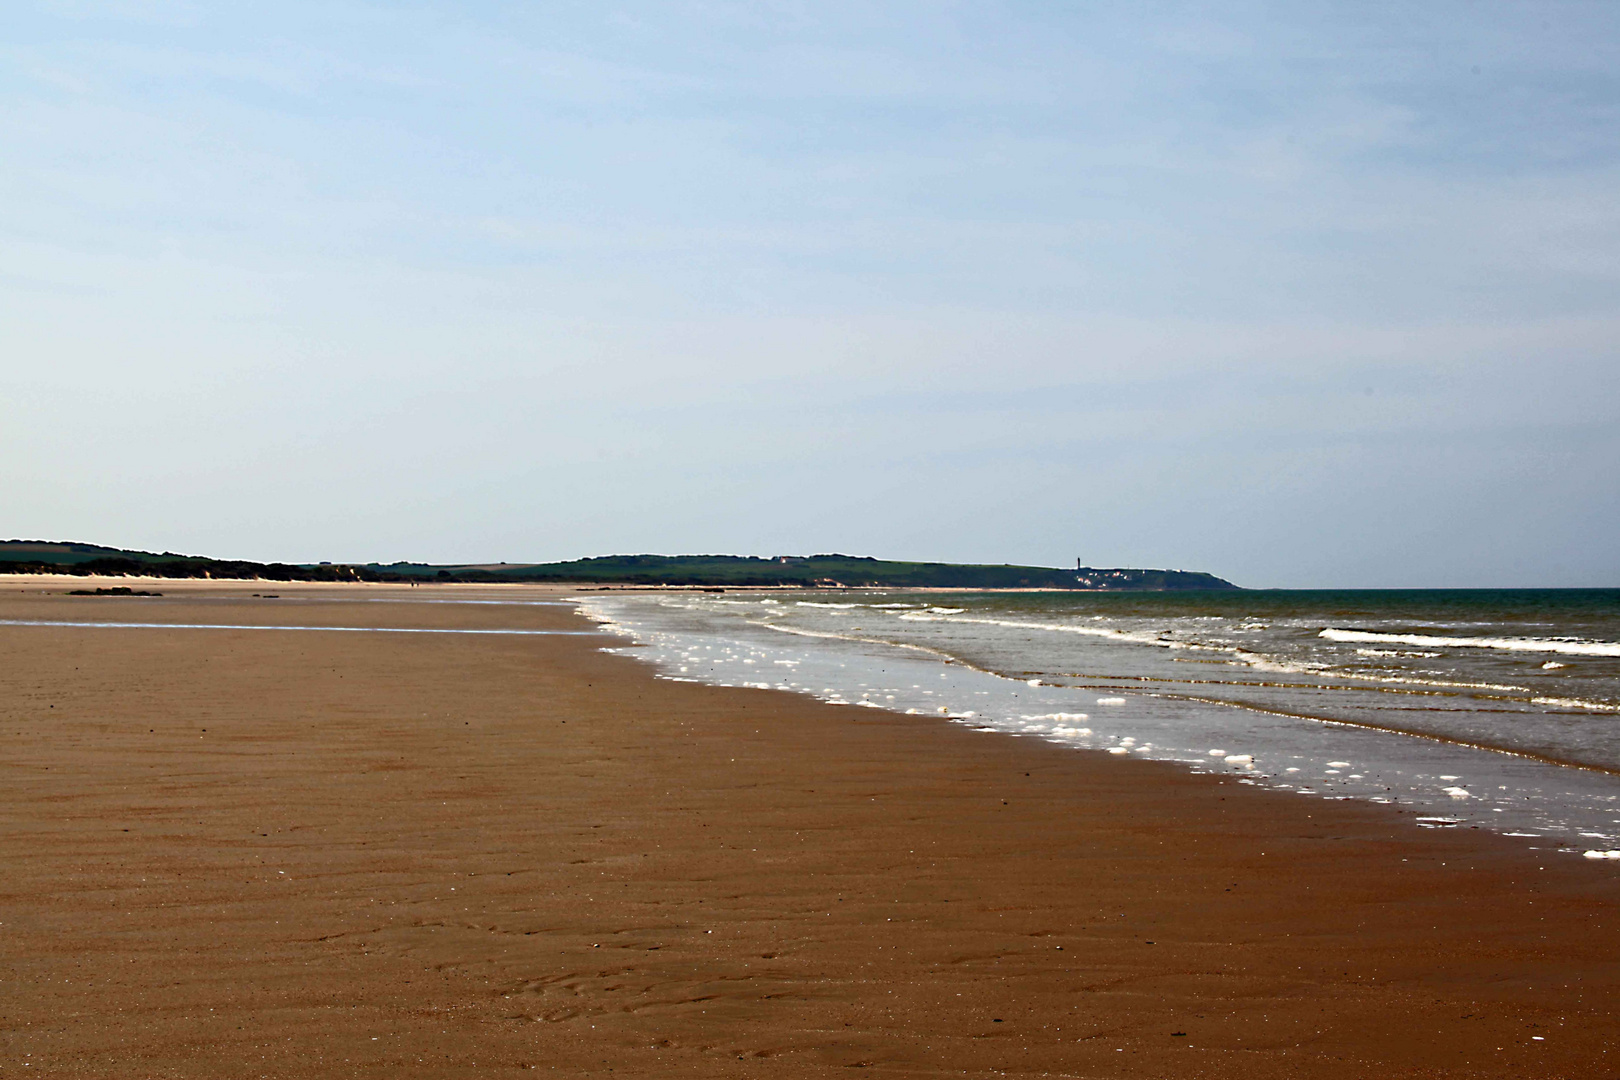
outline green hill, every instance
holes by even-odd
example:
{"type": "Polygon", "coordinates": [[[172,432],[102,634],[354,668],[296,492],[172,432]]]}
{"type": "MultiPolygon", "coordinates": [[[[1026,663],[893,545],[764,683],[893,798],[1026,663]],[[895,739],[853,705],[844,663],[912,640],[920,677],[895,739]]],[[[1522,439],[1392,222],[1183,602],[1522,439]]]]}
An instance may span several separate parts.
{"type": "Polygon", "coordinates": [[[351,567],[322,564],[316,566],[217,559],[168,552],[156,553],[79,543],[22,540],[0,541],[0,573],[63,573],[81,575],[138,576],[172,578],[211,578],[290,581],[295,580],[324,581],[382,580],[386,578],[351,567]]]}
{"type": "Polygon", "coordinates": [[[1207,573],[1172,570],[1113,568],[1061,568],[892,561],[836,554],[806,556],[650,555],[610,556],[541,564],[482,564],[372,563],[356,565],[261,563],[167,553],[158,554],[88,544],[0,540],[0,571],[30,573],[108,574],[177,578],[220,578],[287,581],[533,582],[721,587],[797,586],[806,587],[1058,588],[1143,591],[1233,589],[1233,584],[1207,573]]]}

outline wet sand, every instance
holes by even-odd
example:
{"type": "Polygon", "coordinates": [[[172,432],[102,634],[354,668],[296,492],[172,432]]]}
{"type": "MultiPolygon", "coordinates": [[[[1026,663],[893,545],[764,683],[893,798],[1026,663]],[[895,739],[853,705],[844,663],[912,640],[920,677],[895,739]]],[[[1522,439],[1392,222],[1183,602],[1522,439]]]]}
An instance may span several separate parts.
{"type": "MultiPolygon", "coordinates": [[[[1164,765],[973,732],[935,720],[826,706],[790,694],[661,682],[639,661],[601,653],[598,637],[0,626],[0,1073],[92,1077],[272,1077],[578,1075],[686,1076],[1601,1077],[1620,1075],[1618,869],[1478,832],[1426,831],[1389,809],[1267,792],[1164,765]]],[[[82,581],[11,579],[0,584],[0,619],[588,630],[568,606],[442,604],[422,600],[558,597],[546,588],[393,588],[127,582],[163,598],[66,597],[82,581]]]]}

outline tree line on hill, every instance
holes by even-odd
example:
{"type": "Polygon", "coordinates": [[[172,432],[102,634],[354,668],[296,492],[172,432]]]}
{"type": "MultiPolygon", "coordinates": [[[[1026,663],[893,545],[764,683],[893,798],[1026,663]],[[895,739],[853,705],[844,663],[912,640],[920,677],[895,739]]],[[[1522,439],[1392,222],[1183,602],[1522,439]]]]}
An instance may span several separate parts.
{"type": "Polygon", "coordinates": [[[104,548],[95,545],[10,541],[0,543],[0,570],[17,573],[318,582],[424,583],[429,582],[510,583],[517,582],[705,587],[828,587],[1039,588],[1148,591],[1237,588],[1230,583],[1207,573],[1171,570],[1074,568],[889,561],[839,554],[777,557],[696,555],[686,556],[641,555],[600,557],[545,564],[441,565],[423,563],[313,564],[266,563],[104,548]]]}

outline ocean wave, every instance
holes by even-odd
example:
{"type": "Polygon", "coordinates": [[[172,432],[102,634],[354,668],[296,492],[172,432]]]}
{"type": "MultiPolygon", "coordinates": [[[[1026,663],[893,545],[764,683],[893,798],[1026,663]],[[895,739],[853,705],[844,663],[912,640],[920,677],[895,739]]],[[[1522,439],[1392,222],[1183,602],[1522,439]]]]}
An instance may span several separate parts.
{"type": "Polygon", "coordinates": [[[1620,643],[1600,641],[1578,641],[1554,639],[1490,637],[1449,637],[1432,635],[1387,633],[1328,627],[1319,632],[1319,637],[1337,642],[1379,644],[1400,644],[1421,647],[1454,647],[1487,649],[1516,652],[1549,653],[1589,656],[1620,657],[1620,643]]]}
{"type": "Polygon", "coordinates": [[[837,640],[869,645],[878,645],[919,652],[940,658],[948,663],[955,664],[973,671],[986,672],[986,670],[943,650],[920,644],[831,632],[817,631],[762,621],[748,620],[748,625],[790,635],[829,640],[837,640]]]}
{"type": "MultiPolygon", "coordinates": [[[[1144,645],[1170,650],[1225,654],[1233,658],[1231,662],[1241,664],[1255,671],[1396,686],[1406,685],[1450,689],[1486,690],[1510,693],[1531,693],[1530,688],[1516,685],[1463,680],[1424,678],[1419,673],[1379,674],[1342,670],[1329,663],[1282,658],[1234,645],[1164,638],[1144,633],[1094,626],[934,614],[929,611],[901,614],[897,619],[909,622],[939,622],[956,625],[979,625],[1014,629],[1051,631],[1104,639],[1125,644],[1144,645]]],[[[1328,630],[1319,636],[1328,637],[1328,630]]]]}
{"type": "Polygon", "coordinates": [[[960,619],[949,609],[930,609],[926,612],[916,612],[899,615],[900,621],[917,622],[943,622],[952,624],[993,626],[1013,629],[1040,630],[1081,635],[1137,644],[1151,645],[1171,649],[1193,649],[1234,653],[1240,651],[1234,647],[1205,645],[1198,643],[1162,639],[1158,637],[1101,627],[1084,626],[1062,623],[1051,623],[970,617],[960,619]]]}

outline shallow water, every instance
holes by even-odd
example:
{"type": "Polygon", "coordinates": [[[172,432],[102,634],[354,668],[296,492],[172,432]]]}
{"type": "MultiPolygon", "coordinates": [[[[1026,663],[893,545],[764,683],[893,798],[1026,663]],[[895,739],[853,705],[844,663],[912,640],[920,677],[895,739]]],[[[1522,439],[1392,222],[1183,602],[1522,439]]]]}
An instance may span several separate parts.
{"type": "Polygon", "coordinates": [[[1595,856],[1620,847],[1620,590],[1341,592],[918,594],[905,592],[609,595],[583,601],[586,612],[637,643],[667,677],[791,690],[837,704],[931,714],[989,730],[1104,751],[1178,761],[1198,769],[1237,772],[1245,781],[1327,798],[1353,797],[1414,808],[1426,827],[1483,827],[1595,856]]]}

